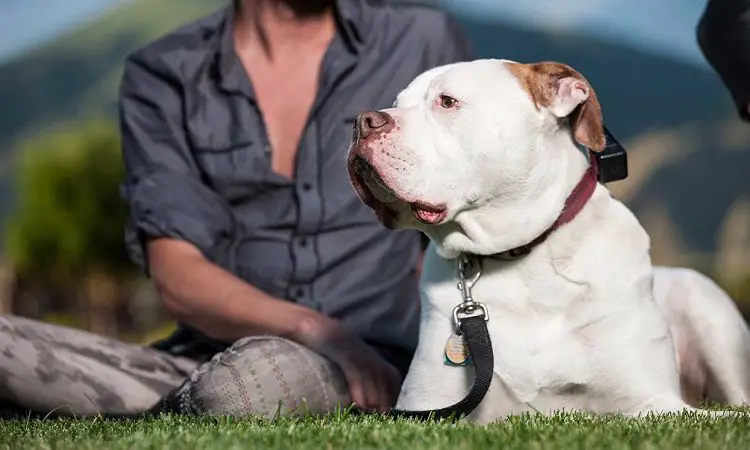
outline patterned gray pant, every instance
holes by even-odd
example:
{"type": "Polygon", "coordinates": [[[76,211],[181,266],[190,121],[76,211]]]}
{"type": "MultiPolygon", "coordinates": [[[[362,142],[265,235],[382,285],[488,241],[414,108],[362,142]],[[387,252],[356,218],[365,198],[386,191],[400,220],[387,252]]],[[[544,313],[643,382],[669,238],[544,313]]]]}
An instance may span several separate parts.
{"type": "Polygon", "coordinates": [[[338,368],[325,358],[298,344],[281,338],[261,336],[242,339],[203,364],[154,349],[130,344],[78,330],[53,325],[9,315],[1,315],[0,323],[0,407],[33,411],[38,414],[73,416],[89,416],[99,414],[130,414],[145,411],[157,404],[167,393],[177,400],[180,412],[219,415],[263,415],[331,412],[339,405],[348,405],[350,401],[345,380],[338,368]]]}

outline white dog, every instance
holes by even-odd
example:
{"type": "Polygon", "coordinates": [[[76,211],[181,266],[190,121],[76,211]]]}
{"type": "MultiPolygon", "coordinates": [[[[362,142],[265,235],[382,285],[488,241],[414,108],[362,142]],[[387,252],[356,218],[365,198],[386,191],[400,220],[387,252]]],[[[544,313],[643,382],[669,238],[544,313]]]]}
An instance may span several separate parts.
{"type": "Polygon", "coordinates": [[[649,238],[633,214],[596,181],[571,221],[545,234],[561,215],[567,199],[588,173],[589,162],[579,144],[595,151],[605,146],[600,105],[588,81],[569,66],[556,63],[522,64],[505,60],[481,60],[438,67],[419,76],[399,95],[393,109],[360,114],[348,159],[350,176],[360,199],[375,210],[383,224],[392,229],[419,229],[432,240],[425,257],[421,282],[422,310],[418,347],[396,407],[408,410],[433,409],[453,404],[465,395],[473,379],[473,369],[445,363],[446,341],[452,332],[451,309],[463,300],[457,288],[456,258],[463,254],[484,256],[481,275],[473,290],[474,299],[487,305],[491,316],[488,325],[494,351],[494,378],[486,398],[468,419],[483,423],[522,412],[570,410],[635,415],[643,413],[680,411],[705,399],[745,405],[750,397],[750,333],[732,300],[706,277],[687,269],[652,268],[649,253],[649,238]],[[491,256],[532,243],[530,253],[509,261],[491,256]]]}

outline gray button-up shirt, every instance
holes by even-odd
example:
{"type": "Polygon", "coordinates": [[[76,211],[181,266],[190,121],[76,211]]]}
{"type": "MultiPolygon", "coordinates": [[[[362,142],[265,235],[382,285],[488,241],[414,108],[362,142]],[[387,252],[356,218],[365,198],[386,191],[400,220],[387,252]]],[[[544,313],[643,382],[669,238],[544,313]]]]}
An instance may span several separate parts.
{"type": "MultiPolygon", "coordinates": [[[[272,172],[269,140],[250,80],[234,51],[232,32],[233,12],[231,8],[177,30],[127,57],[121,88],[121,123],[124,157],[128,176],[122,190],[131,207],[131,220],[125,233],[130,256],[147,271],[143,245],[146,236],[179,238],[195,245],[207,258],[270,295],[298,303],[338,319],[404,371],[417,342],[419,302],[415,269],[421,242],[416,232],[388,232],[356,197],[345,168],[345,157],[356,115],[364,110],[390,107],[399,91],[421,72],[438,65],[472,58],[470,47],[455,20],[426,2],[342,0],[336,2],[337,33],[324,57],[317,96],[299,146],[294,180],[272,172]]],[[[192,339],[201,339],[199,332],[191,332],[192,339]]]]}

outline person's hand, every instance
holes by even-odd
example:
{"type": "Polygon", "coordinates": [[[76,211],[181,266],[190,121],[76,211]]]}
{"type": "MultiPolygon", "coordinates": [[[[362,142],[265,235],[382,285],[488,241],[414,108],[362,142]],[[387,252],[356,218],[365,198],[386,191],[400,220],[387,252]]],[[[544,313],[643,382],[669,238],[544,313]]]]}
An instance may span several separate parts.
{"type": "Polygon", "coordinates": [[[336,364],[342,371],[347,382],[352,402],[361,410],[386,412],[396,403],[402,380],[398,370],[382,358],[378,353],[359,338],[347,330],[337,320],[322,316],[303,320],[298,328],[295,338],[297,342],[326,357],[336,364]]]}

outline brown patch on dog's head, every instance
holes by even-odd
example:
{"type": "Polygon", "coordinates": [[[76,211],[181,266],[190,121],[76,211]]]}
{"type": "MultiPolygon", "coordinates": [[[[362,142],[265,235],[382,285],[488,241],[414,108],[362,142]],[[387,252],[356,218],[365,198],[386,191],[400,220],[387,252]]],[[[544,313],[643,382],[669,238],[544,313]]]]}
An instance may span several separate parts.
{"type": "Polygon", "coordinates": [[[532,64],[524,64],[512,62],[505,62],[506,66],[518,80],[523,88],[527,91],[536,107],[552,107],[560,95],[561,88],[564,80],[574,79],[584,85],[587,92],[587,98],[583,101],[567,116],[574,137],[577,142],[594,151],[602,151],[606,145],[601,108],[596,95],[588,80],[573,68],[564,64],[553,62],[544,62],[532,64]]]}

